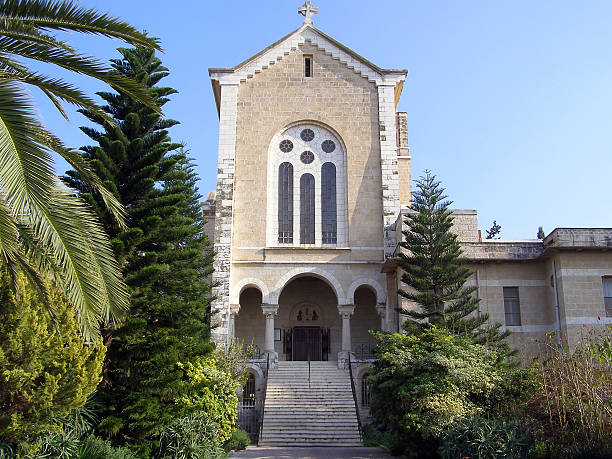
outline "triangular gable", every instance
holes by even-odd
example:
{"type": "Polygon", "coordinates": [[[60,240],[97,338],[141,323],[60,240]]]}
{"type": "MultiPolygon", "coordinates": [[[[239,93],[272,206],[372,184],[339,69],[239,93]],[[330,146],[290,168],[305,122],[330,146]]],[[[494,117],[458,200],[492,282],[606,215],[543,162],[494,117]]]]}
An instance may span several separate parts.
{"type": "Polygon", "coordinates": [[[328,55],[346,65],[360,75],[377,84],[387,84],[398,85],[399,91],[408,71],[404,69],[382,69],[332,38],[310,24],[304,24],[299,28],[233,68],[209,68],[209,74],[212,80],[217,106],[219,106],[219,83],[238,84],[273,65],[284,57],[297,49],[299,45],[309,42],[328,55]]]}

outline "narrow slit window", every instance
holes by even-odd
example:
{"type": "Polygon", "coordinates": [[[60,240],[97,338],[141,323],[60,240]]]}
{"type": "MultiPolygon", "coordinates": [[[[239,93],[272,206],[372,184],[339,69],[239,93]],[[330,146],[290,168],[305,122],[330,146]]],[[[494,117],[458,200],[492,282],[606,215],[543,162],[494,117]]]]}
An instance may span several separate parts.
{"type": "Polygon", "coordinates": [[[283,162],[279,167],[278,202],[278,243],[293,243],[293,167],[291,163],[283,162]]]}
{"type": "Polygon", "coordinates": [[[304,76],[307,77],[312,77],[312,56],[305,56],[304,59],[304,76]]]}
{"type": "Polygon", "coordinates": [[[309,174],[303,174],[300,179],[300,244],[315,244],[315,181],[313,175],[309,174]]]}

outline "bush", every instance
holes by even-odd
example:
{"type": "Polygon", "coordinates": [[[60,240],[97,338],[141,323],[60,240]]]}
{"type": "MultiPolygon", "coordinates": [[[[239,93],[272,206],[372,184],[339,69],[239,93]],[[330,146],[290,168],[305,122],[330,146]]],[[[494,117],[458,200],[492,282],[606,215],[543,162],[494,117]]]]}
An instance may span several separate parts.
{"type": "Polygon", "coordinates": [[[415,450],[423,457],[427,454],[435,458],[440,434],[456,420],[468,416],[494,411],[514,396],[515,386],[511,392],[505,381],[515,381],[509,376],[513,371],[498,353],[474,342],[470,338],[454,335],[444,329],[431,326],[412,336],[374,332],[378,340],[377,361],[370,376],[371,386],[371,412],[379,428],[390,433],[392,438],[391,449],[393,453],[405,453],[415,450]]]}
{"type": "Polygon", "coordinates": [[[567,345],[559,347],[553,334],[544,344],[546,351],[543,360],[534,362],[539,386],[527,404],[530,421],[527,425],[531,428],[531,433],[542,446],[540,455],[560,456],[565,451],[578,457],[583,457],[579,451],[610,451],[612,447],[612,419],[610,407],[612,403],[612,326],[600,333],[588,332],[572,351],[567,345]]]}
{"type": "Polygon", "coordinates": [[[32,452],[28,457],[34,457],[42,459],[68,459],[73,458],[76,454],[80,443],[79,439],[72,431],[68,430],[66,431],[62,430],[58,432],[50,431],[40,437],[37,446],[36,453],[32,452]]]}
{"type": "Polygon", "coordinates": [[[206,413],[201,412],[182,418],[178,419],[162,430],[159,440],[159,449],[157,457],[164,459],[211,459],[224,458],[226,455],[222,448],[217,429],[217,424],[208,417],[206,413]]]}
{"type": "Polygon", "coordinates": [[[472,459],[505,458],[527,458],[530,442],[527,436],[516,424],[497,419],[486,419],[480,416],[473,416],[457,420],[441,434],[439,451],[441,458],[450,459],[468,457],[472,459]]]}
{"type": "Polygon", "coordinates": [[[233,432],[231,437],[224,446],[225,451],[237,451],[244,450],[250,443],[250,438],[249,434],[245,431],[241,429],[238,429],[233,432]]]}
{"type": "MultiPolygon", "coordinates": [[[[0,271],[0,375],[0,439],[12,445],[15,452],[23,455],[33,453],[37,446],[32,440],[47,431],[61,432],[57,420],[85,403],[89,394],[93,392],[100,381],[105,348],[100,342],[95,346],[86,346],[80,334],[73,310],[68,304],[64,295],[57,289],[50,287],[50,302],[54,311],[54,321],[50,318],[34,288],[20,275],[17,280],[20,294],[17,298],[12,293],[10,276],[4,271],[0,271]]],[[[49,436],[49,442],[63,441],[61,436],[49,436]]]]}
{"type": "Polygon", "coordinates": [[[136,459],[136,457],[128,448],[122,447],[113,447],[110,442],[102,439],[93,435],[90,435],[80,444],[75,459],[136,459]]]}
{"type": "Polygon", "coordinates": [[[242,350],[242,345],[234,343],[227,350],[221,349],[216,350],[213,356],[205,359],[180,365],[186,385],[181,396],[177,398],[176,403],[180,404],[187,413],[205,412],[210,419],[216,423],[221,443],[228,441],[236,428],[238,398],[237,390],[245,384],[248,373],[246,362],[249,355],[242,350]]]}
{"type": "Polygon", "coordinates": [[[363,445],[366,447],[375,447],[384,446],[390,449],[391,443],[391,438],[389,432],[382,432],[376,429],[373,424],[366,424],[363,428],[363,445]]]}

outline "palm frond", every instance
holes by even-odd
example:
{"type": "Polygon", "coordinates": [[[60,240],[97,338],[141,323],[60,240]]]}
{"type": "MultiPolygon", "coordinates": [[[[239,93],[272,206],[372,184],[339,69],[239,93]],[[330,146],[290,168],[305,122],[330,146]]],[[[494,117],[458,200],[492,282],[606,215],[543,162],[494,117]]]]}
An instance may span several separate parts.
{"type": "Polygon", "coordinates": [[[42,127],[32,115],[32,108],[28,99],[21,88],[14,83],[0,80],[0,178],[10,206],[16,213],[27,212],[32,203],[41,206],[48,202],[50,189],[57,180],[53,166],[53,161],[47,150],[54,151],[67,161],[101,196],[120,226],[124,227],[125,210],[114,195],[105,187],[88,162],[81,154],[66,147],[59,139],[42,127]]]}
{"type": "Polygon", "coordinates": [[[127,290],[120,277],[120,272],[107,237],[97,221],[96,217],[82,200],[71,194],[67,188],[58,186],[53,189],[49,205],[42,207],[33,207],[28,217],[32,233],[40,245],[49,248],[53,261],[63,273],[63,281],[69,301],[75,307],[82,332],[87,339],[94,339],[99,336],[101,324],[119,320],[128,303],[127,290]]]}
{"type": "Polygon", "coordinates": [[[119,18],[115,18],[92,9],[83,8],[72,1],[31,0],[6,0],[0,3],[0,16],[4,15],[16,21],[22,22],[44,30],[72,31],[118,38],[133,45],[161,50],[158,40],[147,36],[119,18]]]}
{"type": "Polygon", "coordinates": [[[42,90],[45,95],[49,97],[64,118],[68,120],[60,100],[67,102],[77,107],[86,109],[96,113],[108,122],[112,123],[113,121],[99,106],[96,102],[75,86],[70,84],[59,78],[48,78],[39,74],[26,71],[19,71],[16,69],[0,68],[0,79],[11,81],[16,81],[35,86],[42,90]]]}
{"type": "Polygon", "coordinates": [[[40,126],[37,120],[31,116],[33,110],[28,99],[20,88],[14,83],[0,80],[0,173],[1,185],[7,202],[14,214],[27,213],[31,204],[44,205],[49,199],[51,189],[55,182],[55,175],[52,158],[46,149],[42,147],[40,140],[40,126]]]}
{"type": "Polygon", "coordinates": [[[19,240],[19,234],[20,234],[16,220],[12,216],[10,210],[4,198],[0,194],[0,260],[7,268],[16,290],[18,272],[24,272],[32,284],[38,290],[46,304],[51,310],[51,303],[49,299],[49,292],[45,283],[40,273],[30,262],[23,252],[23,248],[19,240]]]}
{"type": "Polygon", "coordinates": [[[122,92],[158,112],[161,112],[149,92],[139,83],[111,69],[95,58],[71,52],[64,49],[50,46],[39,43],[33,43],[6,36],[0,36],[0,53],[20,56],[59,66],[73,72],[86,75],[95,78],[108,84],[118,91],[122,92]]]}
{"type": "Polygon", "coordinates": [[[25,22],[6,17],[0,17],[0,34],[10,37],[26,41],[30,41],[56,47],[62,48],[68,51],[76,53],[74,49],[67,43],[58,39],[51,35],[43,33],[31,24],[26,23],[25,22]]]}

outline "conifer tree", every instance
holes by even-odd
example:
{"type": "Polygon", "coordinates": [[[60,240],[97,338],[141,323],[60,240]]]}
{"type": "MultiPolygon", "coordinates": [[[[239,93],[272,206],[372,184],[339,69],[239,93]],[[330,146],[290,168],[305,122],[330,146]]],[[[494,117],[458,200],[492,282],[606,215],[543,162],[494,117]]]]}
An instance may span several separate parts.
{"type": "Polygon", "coordinates": [[[493,239],[495,238],[499,239],[499,237],[497,237],[501,231],[501,225],[496,224],[498,223],[494,220],[492,225],[490,229],[486,230],[487,234],[486,239],[493,239]]]}
{"type": "Polygon", "coordinates": [[[405,329],[409,331],[420,328],[426,322],[444,327],[456,334],[470,336],[481,342],[498,343],[510,333],[499,333],[500,324],[485,326],[489,314],[475,314],[480,300],[472,295],[478,287],[464,285],[473,272],[466,266],[467,261],[463,256],[456,234],[452,233],[453,217],[449,207],[452,203],[444,193],[444,189],[434,175],[426,170],[425,176],[416,181],[417,191],[413,192],[412,212],[408,213],[405,222],[408,227],[403,233],[404,241],[399,244],[404,249],[399,255],[399,265],[403,272],[401,280],[409,288],[398,290],[400,295],[418,304],[420,310],[403,310],[410,320],[406,322],[405,329]]]}
{"type": "MultiPolygon", "coordinates": [[[[154,111],[123,94],[99,93],[108,104],[104,109],[117,122],[117,127],[111,126],[93,112],[82,112],[102,129],[82,128],[98,145],[83,148],[103,182],[118,198],[126,208],[128,229],[123,230],[118,227],[98,196],[89,189],[76,173],[70,172],[67,181],[90,201],[103,220],[123,269],[126,282],[131,289],[131,307],[127,319],[119,329],[106,332],[109,347],[100,397],[105,408],[99,428],[100,432],[121,442],[130,444],[146,457],[154,445],[153,438],[164,426],[186,413],[187,409],[177,401],[187,386],[183,366],[209,355],[214,347],[209,340],[210,299],[207,279],[212,267],[212,253],[204,249],[210,244],[203,232],[203,223],[193,166],[180,145],[172,143],[167,131],[176,121],[162,118],[154,111]]],[[[148,88],[161,108],[176,90],[156,84],[169,73],[152,51],[141,48],[119,50],[124,59],[112,60],[113,68],[140,81],[148,88]]]]}

